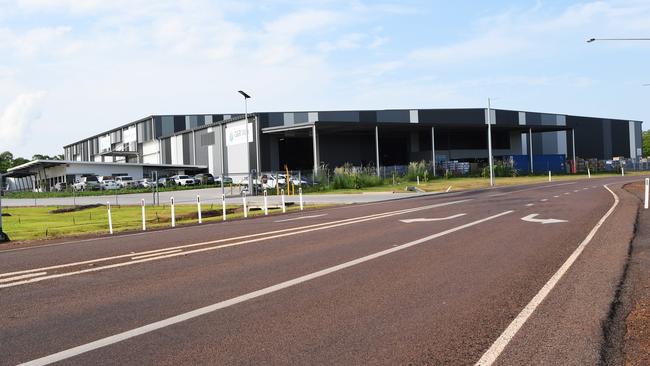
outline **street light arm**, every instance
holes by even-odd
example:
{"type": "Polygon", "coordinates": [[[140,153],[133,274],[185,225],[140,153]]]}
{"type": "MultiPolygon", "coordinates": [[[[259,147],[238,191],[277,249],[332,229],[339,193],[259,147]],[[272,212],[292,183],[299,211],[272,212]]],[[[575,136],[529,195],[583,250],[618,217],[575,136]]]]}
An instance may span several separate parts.
{"type": "Polygon", "coordinates": [[[595,41],[650,41],[650,38],[590,38],[585,42],[590,43],[591,43],[595,41]]]}

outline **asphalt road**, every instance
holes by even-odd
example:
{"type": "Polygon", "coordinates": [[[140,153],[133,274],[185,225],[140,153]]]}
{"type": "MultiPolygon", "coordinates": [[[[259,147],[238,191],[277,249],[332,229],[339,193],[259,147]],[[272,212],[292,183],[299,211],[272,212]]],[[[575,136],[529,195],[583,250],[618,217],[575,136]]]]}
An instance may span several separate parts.
{"type": "Polygon", "coordinates": [[[621,183],[643,179],[636,177],[576,181],[417,197],[401,200],[363,204],[152,232],[0,251],[0,364],[9,365],[32,361],[36,365],[58,361],[72,365],[105,364],[248,364],[501,364],[597,364],[603,336],[602,322],[606,319],[625,264],[629,242],[633,234],[638,200],[620,188],[621,183]]]}

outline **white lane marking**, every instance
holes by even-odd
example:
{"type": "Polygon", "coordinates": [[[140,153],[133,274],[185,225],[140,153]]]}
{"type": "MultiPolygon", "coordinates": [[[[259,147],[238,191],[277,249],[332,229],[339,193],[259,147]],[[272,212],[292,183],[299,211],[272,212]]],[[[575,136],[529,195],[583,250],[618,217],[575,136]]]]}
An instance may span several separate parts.
{"type": "Polygon", "coordinates": [[[404,223],[425,222],[449,220],[456,218],[461,217],[466,215],[466,213],[460,213],[458,214],[446,217],[436,218],[423,218],[407,219],[399,220],[404,223]]]}
{"type": "Polygon", "coordinates": [[[555,195],[552,197],[556,198],[559,198],[559,195],[555,195]]]}
{"type": "Polygon", "coordinates": [[[584,188],[582,189],[585,190],[589,189],[590,188],[586,187],[584,188]]]}
{"type": "Polygon", "coordinates": [[[524,206],[529,207],[531,207],[535,205],[533,203],[529,203],[524,206]]]}
{"type": "Polygon", "coordinates": [[[540,200],[541,202],[545,202],[549,200],[545,198],[540,200]]]}
{"type": "Polygon", "coordinates": [[[297,285],[366,262],[415,246],[484,222],[512,213],[510,210],[462,225],[422,238],[409,242],[400,245],[315,272],[308,274],[274,285],[194,310],[165,319],[107,337],[34,360],[21,364],[27,366],[46,365],[63,360],[94,350],[101,348],[141,335],[148,333],[201,316],[253,299],[297,285]]]}
{"type": "MultiPolygon", "coordinates": [[[[457,203],[465,202],[470,200],[463,200],[449,202],[409,209],[405,212],[400,211],[390,212],[381,216],[371,215],[367,217],[353,221],[349,219],[343,220],[339,222],[334,221],[334,224],[326,226],[320,225],[310,225],[302,227],[308,229],[269,236],[260,237],[232,243],[185,251],[178,253],[174,253],[162,256],[160,255],[153,258],[146,258],[108,265],[81,270],[51,275],[23,281],[2,285],[0,283],[0,288],[11,287],[51,279],[98,271],[112,268],[116,268],[140,263],[196,253],[238,246],[273,239],[333,228],[372,220],[385,218],[406,213],[420,211],[426,209],[445,206],[457,203]]],[[[194,244],[173,248],[167,248],[170,250],[191,247],[200,244],[194,244]]],[[[212,242],[199,243],[203,245],[216,243],[225,240],[216,240],[212,242]]],[[[278,230],[275,232],[281,232],[287,230],[278,230]]],[[[250,235],[254,237],[260,235],[250,235]]],[[[133,256],[133,253],[127,256],[133,256]]],[[[230,239],[225,241],[231,241],[230,239]]]]}
{"type": "Polygon", "coordinates": [[[463,200],[452,201],[441,203],[394,211],[389,211],[381,213],[345,219],[315,224],[271,231],[228,238],[211,241],[190,244],[140,252],[134,252],[127,254],[101,258],[46,267],[0,274],[2,276],[14,275],[39,271],[63,268],[106,261],[123,258],[178,249],[183,249],[200,246],[261,236],[309,228],[316,227],[345,222],[350,222],[354,223],[354,221],[369,218],[375,218],[379,219],[400,214],[413,212],[471,201],[472,199],[465,199],[463,200]]]}
{"type": "Polygon", "coordinates": [[[519,192],[538,189],[543,188],[547,188],[574,184],[577,182],[571,182],[567,183],[555,184],[550,185],[538,186],[524,189],[516,190],[511,191],[507,192],[490,195],[487,197],[496,197],[506,195],[513,193],[517,193],[519,192]]]}
{"type": "Polygon", "coordinates": [[[572,192],[576,193],[580,191],[579,190],[575,190],[572,192]]]}
{"type": "Polygon", "coordinates": [[[450,191],[452,187],[453,186],[448,186],[448,187],[445,192],[447,193],[450,192],[450,191]]]}
{"type": "Polygon", "coordinates": [[[570,192],[565,192],[564,195],[570,195],[570,192]]]}
{"type": "Polygon", "coordinates": [[[135,260],[146,258],[149,258],[159,256],[170,254],[174,253],[181,252],[181,249],[177,249],[175,250],[174,250],[163,252],[156,253],[143,255],[137,256],[135,256],[130,259],[135,260]]]}
{"type": "Polygon", "coordinates": [[[614,197],[615,201],[611,207],[592,229],[587,236],[541,289],[516,317],[483,355],[475,365],[478,366],[489,366],[493,364],[508,344],[537,308],[544,300],[569,269],[592,239],[607,219],[614,211],[619,202],[618,196],[606,185],[602,186],[607,189],[614,197]]]}
{"type": "Polygon", "coordinates": [[[328,214],[320,214],[316,215],[313,215],[303,216],[292,218],[280,220],[273,221],[277,223],[283,222],[286,222],[304,219],[314,218],[321,217],[326,215],[328,214]]]}
{"type": "Polygon", "coordinates": [[[536,214],[531,214],[521,218],[521,220],[525,221],[530,222],[545,224],[561,223],[568,222],[567,220],[548,218],[550,219],[536,219],[535,217],[539,216],[539,214],[534,213],[536,214]]]}
{"type": "Polygon", "coordinates": [[[590,188],[597,188],[597,186],[593,186],[590,188]]]}
{"type": "Polygon", "coordinates": [[[40,276],[47,274],[47,272],[41,272],[37,273],[34,273],[23,275],[12,277],[4,278],[0,279],[0,283],[4,283],[14,281],[40,276]]]}

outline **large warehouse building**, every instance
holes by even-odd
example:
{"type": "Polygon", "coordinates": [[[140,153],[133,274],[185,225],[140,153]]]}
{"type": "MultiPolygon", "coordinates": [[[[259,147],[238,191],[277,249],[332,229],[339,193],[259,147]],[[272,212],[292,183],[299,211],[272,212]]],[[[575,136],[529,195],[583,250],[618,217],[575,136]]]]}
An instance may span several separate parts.
{"type": "MultiPolygon", "coordinates": [[[[115,173],[121,173],[120,164],[155,167],[189,173],[207,171],[216,176],[224,174],[236,179],[246,176],[248,168],[260,172],[280,170],[286,165],[291,169],[311,170],[325,164],[330,168],[346,164],[384,166],[405,165],[412,161],[424,160],[440,164],[450,160],[481,162],[487,160],[487,120],[491,121],[493,153],[496,159],[516,155],[563,155],[571,162],[576,157],[584,158],[609,159],[613,157],[637,158],[642,156],[641,121],[586,117],[558,114],[493,109],[477,108],[473,109],[432,109],[249,113],[247,134],[244,114],[150,116],[64,146],[65,163],[92,162],[115,166],[115,173]]],[[[13,174],[28,174],[28,166],[14,168],[13,174]]],[[[39,164],[32,164],[31,169],[39,169],[39,164]]],[[[65,178],[65,171],[59,179],[65,178]]]]}

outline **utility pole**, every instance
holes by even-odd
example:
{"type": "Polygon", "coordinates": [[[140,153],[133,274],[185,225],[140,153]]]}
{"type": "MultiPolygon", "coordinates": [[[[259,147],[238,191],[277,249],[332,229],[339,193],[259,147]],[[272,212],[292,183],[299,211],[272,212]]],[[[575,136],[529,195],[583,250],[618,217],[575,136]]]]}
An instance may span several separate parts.
{"type": "Polygon", "coordinates": [[[491,101],[489,97],[488,100],[487,116],[488,128],[488,150],[489,160],[490,182],[490,187],[494,186],[493,165],[492,147],[491,124],[491,101]]]}
{"type": "Polygon", "coordinates": [[[2,221],[3,223],[2,214],[2,200],[4,185],[4,176],[1,172],[0,175],[0,242],[9,241],[9,240],[8,236],[4,233],[3,228],[3,226],[2,221]]]}

